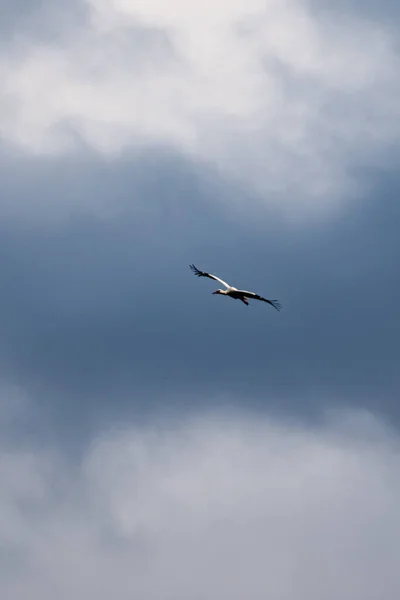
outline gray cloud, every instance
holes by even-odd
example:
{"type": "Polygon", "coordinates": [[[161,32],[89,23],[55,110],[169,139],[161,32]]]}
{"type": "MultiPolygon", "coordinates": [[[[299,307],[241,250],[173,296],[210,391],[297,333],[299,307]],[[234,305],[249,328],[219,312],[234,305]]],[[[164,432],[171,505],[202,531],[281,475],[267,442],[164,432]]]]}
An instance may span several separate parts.
{"type": "MultiPolygon", "coordinates": [[[[393,31],[360,16],[343,16],[335,12],[329,20],[318,18],[310,8],[298,2],[252,5],[244,1],[209,0],[209,6],[200,9],[176,1],[165,4],[102,2],[94,1],[82,5],[90,8],[90,19],[80,17],[80,11],[72,10],[77,26],[62,31],[52,30],[53,39],[34,38],[4,54],[6,58],[1,65],[5,93],[0,108],[3,125],[1,137],[35,155],[78,154],[84,144],[108,158],[135,147],[137,153],[158,143],[182,151],[189,157],[212,164],[228,178],[252,190],[261,205],[269,204],[269,196],[279,196],[279,205],[284,213],[325,214],[357,186],[351,174],[355,166],[383,164],[390,148],[393,165],[398,154],[398,119],[397,84],[398,60],[393,31]]],[[[22,39],[29,27],[23,23],[16,29],[22,39]]],[[[38,22],[46,22],[38,11],[38,22]]],[[[53,5],[44,4],[43,12],[53,5]]]]}
{"type": "Polygon", "coordinates": [[[325,0],[311,0],[309,3],[316,12],[327,17],[340,11],[344,15],[351,13],[357,16],[363,16],[369,18],[375,22],[383,22],[386,26],[391,25],[395,27],[393,18],[399,15],[399,4],[394,0],[384,0],[378,3],[373,0],[352,0],[348,1],[340,0],[334,4],[330,3],[325,0]]]}
{"type": "Polygon", "coordinates": [[[96,435],[80,463],[72,467],[53,454],[43,451],[8,451],[1,443],[1,541],[7,545],[7,570],[2,573],[0,588],[7,600],[66,598],[102,600],[111,596],[149,600],[168,598],[191,600],[253,598],[316,600],[323,597],[329,600],[396,600],[400,590],[400,583],[397,558],[400,551],[398,509],[400,490],[397,440],[370,415],[344,414],[315,431],[246,415],[209,413],[176,422],[156,423],[146,427],[130,427],[96,435]]]}
{"type": "Polygon", "coordinates": [[[67,5],[63,1],[35,0],[5,0],[2,4],[2,19],[0,25],[0,39],[4,50],[21,48],[29,41],[35,40],[44,43],[60,43],[63,39],[64,35],[73,28],[75,30],[80,28],[87,22],[88,12],[86,4],[80,0],[70,0],[67,5]]]}

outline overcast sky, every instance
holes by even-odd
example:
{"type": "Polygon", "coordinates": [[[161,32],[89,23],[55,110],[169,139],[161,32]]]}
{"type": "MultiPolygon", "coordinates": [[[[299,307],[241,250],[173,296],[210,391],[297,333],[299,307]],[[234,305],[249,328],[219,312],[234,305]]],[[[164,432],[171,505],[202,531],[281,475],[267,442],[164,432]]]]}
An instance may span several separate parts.
{"type": "Polygon", "coordinates": [[[397,600],[400,594],[399,443],[400,175],[400,59],[397,3],[278,0],[153,0],[5,0],[0,21],[0,265],[0,594],[8,600],[92,599],[189,600],[397,600]],[[211,294],[219,285],[192,276],[190,263],[236,285],[282,302],[282,312],[256,301],[249,306],[211,294]]]}

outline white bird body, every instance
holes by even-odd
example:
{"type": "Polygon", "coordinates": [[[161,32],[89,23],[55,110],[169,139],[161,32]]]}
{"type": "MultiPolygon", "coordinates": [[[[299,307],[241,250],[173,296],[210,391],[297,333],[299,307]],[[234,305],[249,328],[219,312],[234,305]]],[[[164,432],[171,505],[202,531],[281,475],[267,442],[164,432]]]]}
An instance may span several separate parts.
{"type": "Polygon", "coordinates": [[[218,289],[212,293],[215,295],[223,295],[228,296],[235,299],[240,299],[244,304],[249,305],[248,299],[256,299],[267,303],[273,306],[276,310],[280,311],[281,305],[278,301],[274,300],[269,300],[252,292],[244,290],[240,290],[230,285],[221,279],[216,276],[199,270],[192,264],[190,267],[196,276],[201,277],[207,277],[215,280],[222,284],[226,289],[218,289]]]}

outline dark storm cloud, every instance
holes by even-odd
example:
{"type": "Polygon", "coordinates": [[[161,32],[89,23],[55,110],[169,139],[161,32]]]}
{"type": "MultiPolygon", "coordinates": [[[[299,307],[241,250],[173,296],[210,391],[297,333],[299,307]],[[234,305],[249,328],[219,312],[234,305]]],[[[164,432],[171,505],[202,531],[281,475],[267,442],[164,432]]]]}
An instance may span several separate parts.
{"type": "Polygon", "coordinates": [[[74,420],[76,410],[88,414],[147,403],[150,407],[161,398],[201,394],[243,397],[254,404],[305,413],[316,407],[338,402],[359,404],[398,418],[397,397],[398,389],[399,333],[398,306],[400,301],[398,224],[400,209],[397,201],[400,179],[383,172],[370,177],[374,192],[325,224],[294,231],[271,215],[264,215],[262,225],[251,226],[222,208],[236,192],[205,170],[187,163],[177,156],[167,155],[117,164],[94,162],[52,163],[52,170],[32,163],[3,181],[3,202],[15,201],[26,207],[37,198],[48,204],[57,196],[56,206],[83,205],[88,194],[102,206],[102,198],[113,198],[116,214],[103,218],[75,210],[68,219],[35,225],[3,219],[1,235],[1,333],[3,362],[14,379],[29,386],[55,413],[74,420]],[[248,308],[230,299],[212,296],[214,282],[193,277],[188,266],[191,262],[237,285],[280,300],[284,307],[280,314],[267,305],[254,303],[248,308]]]}

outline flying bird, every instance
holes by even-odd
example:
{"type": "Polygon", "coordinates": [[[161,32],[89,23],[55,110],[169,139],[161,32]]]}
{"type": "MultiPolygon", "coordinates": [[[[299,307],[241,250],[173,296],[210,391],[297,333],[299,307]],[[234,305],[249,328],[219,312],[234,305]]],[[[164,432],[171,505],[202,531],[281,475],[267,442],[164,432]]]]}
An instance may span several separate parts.
{"type": "Polygon", "coordinates": [[[249,305],[247,298],[250,299],[260,300],[269,304],[279,311],[282,307],[278,301],[274,300],[270,300],[252,292],[241,290],[231,286],[227,283],[214,275],[198,270],[193,263],[190,267],[194,274],[200,277],[207,277],[217,281],[227,289],[218,289],[211,293],[215,295],[219,294],[231,297],[232,298],[241,300],[244,304],[249,305]]]}

